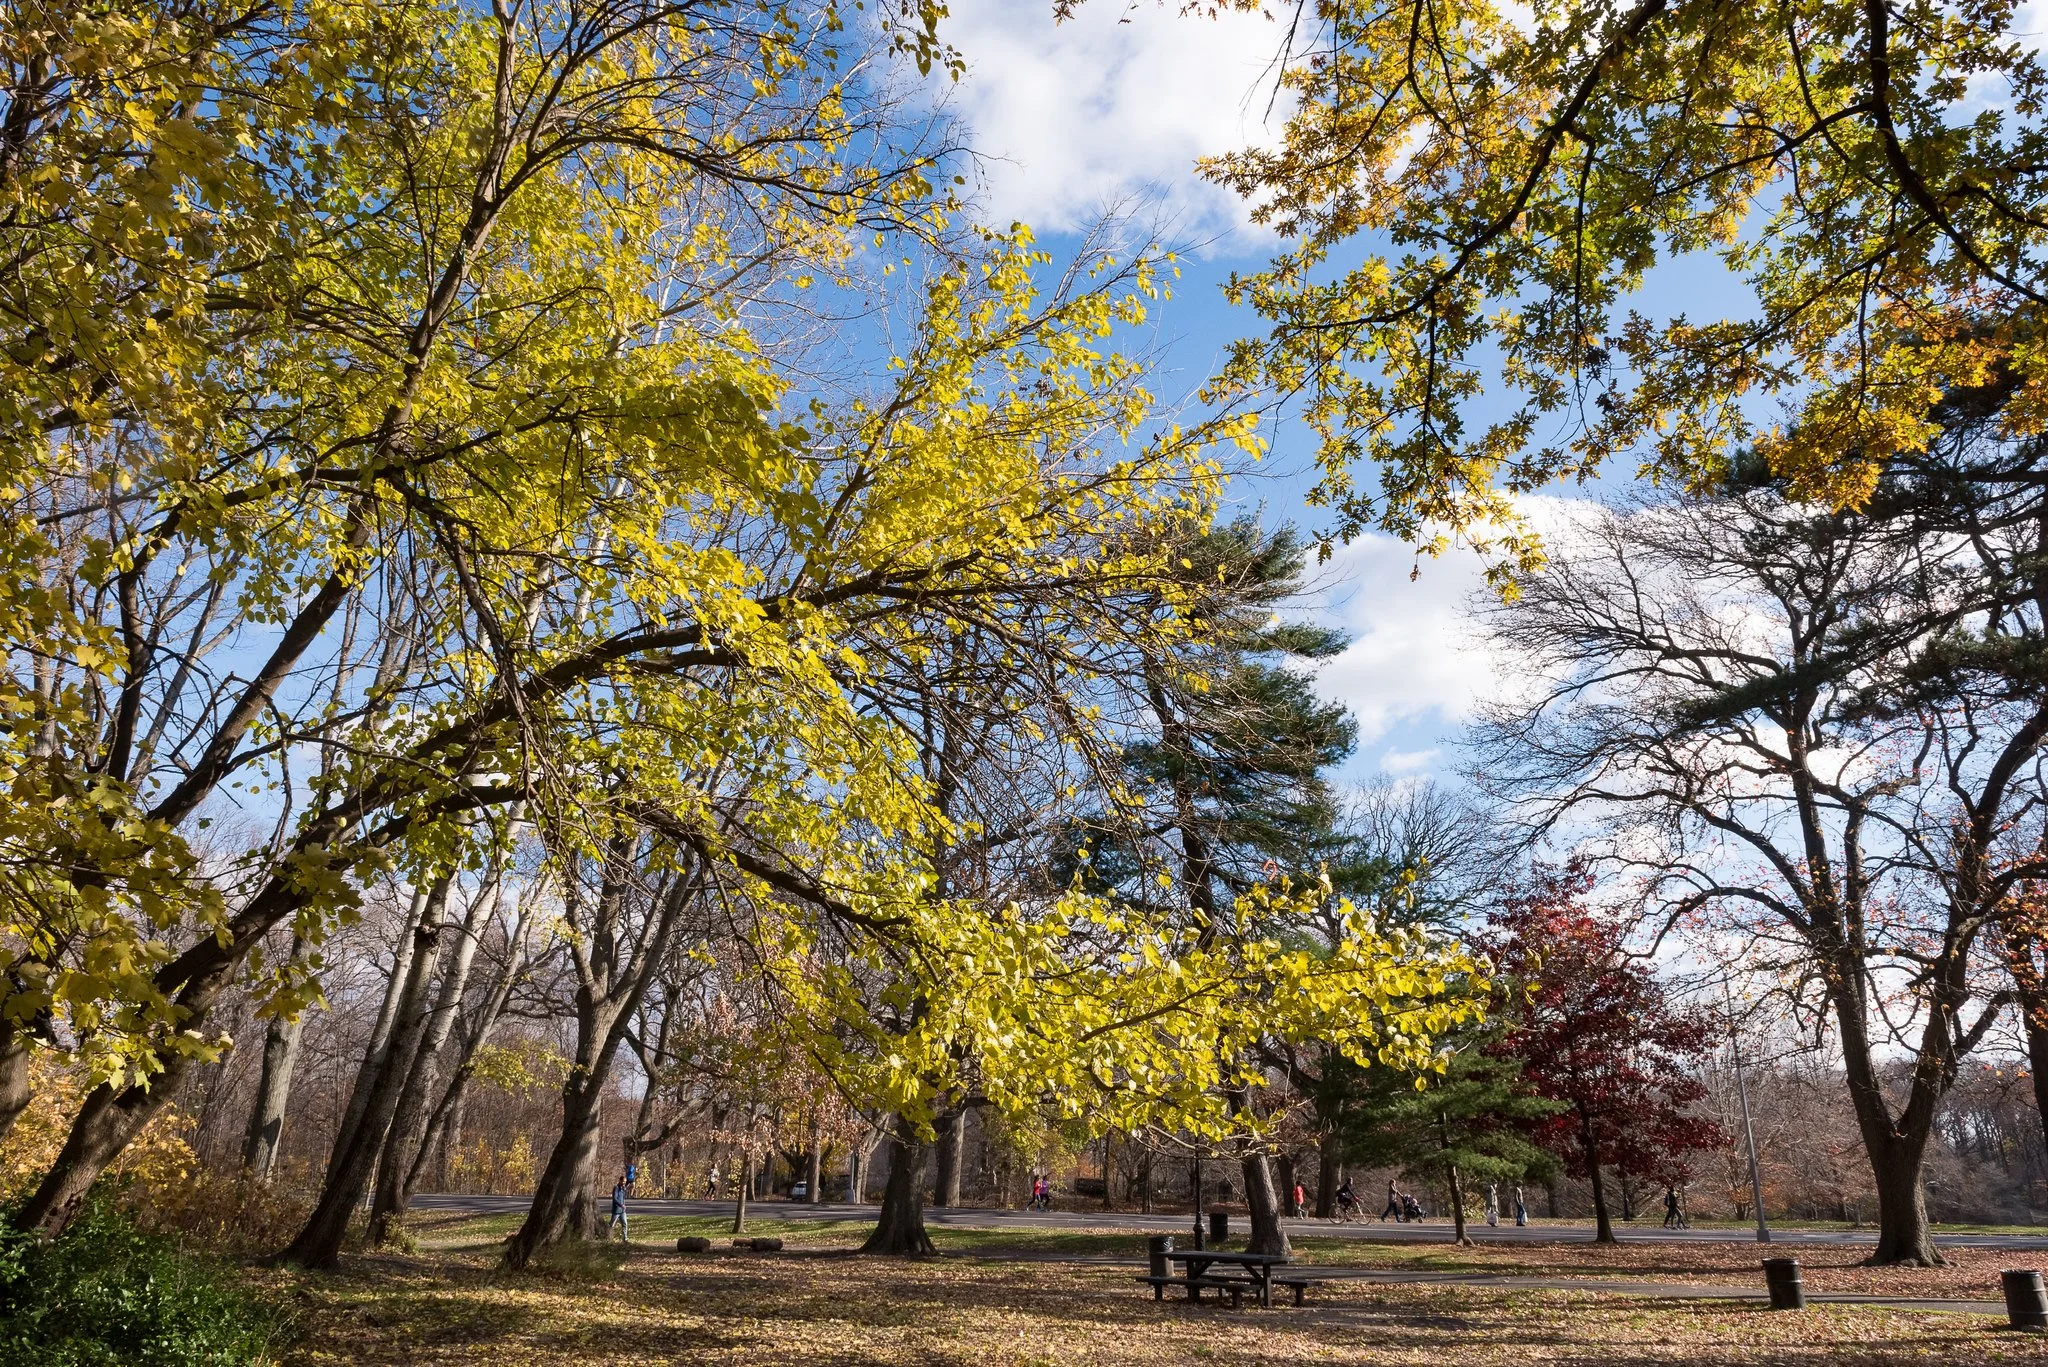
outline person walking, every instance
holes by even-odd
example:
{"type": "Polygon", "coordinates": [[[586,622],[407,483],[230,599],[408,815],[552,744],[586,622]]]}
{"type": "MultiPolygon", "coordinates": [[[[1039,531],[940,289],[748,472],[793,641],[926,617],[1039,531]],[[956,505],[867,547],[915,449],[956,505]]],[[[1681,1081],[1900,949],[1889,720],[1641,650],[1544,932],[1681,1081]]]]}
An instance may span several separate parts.
{"type": "Polygon", "coordinates": [[[1294,1217],[1300,1217],[1306,1208],[1306,1194],[1304,1185],[1297,1179],[1292,1189],[1292,1209],[1289,1214],[1294,1217]]]}
{"type": "Polygon", "coordinates": [[[628,1182],[626,1176],[621,1175],[613,1188],[611,1200],[611,1220],[607,1227],[606,1236],[608,1241],[612,1227],[618,1228],[622,1242],[630,1242],[627,1211],[628,1182]]]}
{"type": "Polygon", "coordinates": [[[1668,1185],[1664,1200],[1665,1212],[1663,1227],[1669,1229],[1677,1227],[1679,1216],[1679,1203],[1675,1186],[1668,1185]]]}
{"type": "Polygon", "coordinates": [[[1523,1188],[1520,1183],[1516,1183],[1513,1193],[1515,1212],[1515,1224],[1519,1227],[1526,1227],[1528,1223],[1528,1213],[1523,1188]]]}
{"type": "Polygon", "coordinates": [[[1390,1213],[1398,1222],[1405,1222],[1404,1206],[1395,1181],[1390,1178],[1387,1185],[1387,1203],[1379,1217],[1380,1222],[1384,1222],[1390,1213]]]}
{"type": "Polygon", "coordinates": [[[637,1182],[638,1168],[637,1160],[629,1160],[624,1177],[625,1184],[628,1194],[631,1195],[637,1182]]]}
{"type": "Polygon", "coordinates": [[[1499,1220],[1499,1195],[1497,1183],[1489,1182],[1485,1189],[1485,1220],[1488,1227],[1497,1227],[1499,1220]]]}

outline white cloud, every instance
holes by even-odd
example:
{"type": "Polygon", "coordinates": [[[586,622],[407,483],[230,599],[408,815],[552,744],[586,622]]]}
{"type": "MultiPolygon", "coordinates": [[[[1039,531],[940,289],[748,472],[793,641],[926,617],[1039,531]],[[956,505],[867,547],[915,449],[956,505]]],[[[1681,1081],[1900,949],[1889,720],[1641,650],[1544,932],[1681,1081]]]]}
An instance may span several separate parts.
{"type": "Polygon", "coordinates": [[[1180,13],[1180,5],[1149,0],[1090,0],[1070,22],[1054,24],[1049,0],[954,0],[946,33],[969,67],[950,103],[969,128],[972,146],[987,158],[982,205],[992,222],[1023,221],[1044,233],[1085,228],[1105,209],[1140,197],[1181,236],[1245,238],[1250,232],[1242,202],[1194,174],[1195,159],[1275,137],[1285,107],[1266,118],[1273,63],[1282,45],[1282,27],[1258,15],[1232,14],[1214,20],[1180,13]]]}
{"type": "MultiPolygon", "coordinates": [[[[1320,576],[1332,586],[1333,618],[1354,637],[1351,645],[1322,669],[1318,683],[1323,695],[1348,707],[1357,719],[1361,742],[1368,745],[1396,729],[1424,724],[1455,725],[1470,716],[1475,702],[1490,691],[1497,672],[1473,633],[1467,602],[1483,580],[1483,562],[1469,551],[1455,550],[1437,559],[1417,559],[1411,548],[1394,538],[1375,534],[1361,537],[1337,551],[1320,576]]],[[[1395,768],[1396,754],[1383,758],[1383,767],[1395,768]]]]}
{"type": "MultiPolygon", "coordinates": [[[[1391,742],[1377,763],[1390,773],[1419,769],[1438,758],[1430,743],[1469,720],[1480,700],[1501,696],[1515,685],[1478,632],[1471,606],[1484,587],[1485,560],[1469,550],[1457,547],[1438,558],[1420,557],[1404,542],[1374,533],[1340,548],[1317,575],[1330,600],[1329,616],[1354,639],[1349,647],[1323,667],[1317,683],[1323,695],[1348,707],[1357,719],[1361,745],[1391,742]]],[[[1570,544],[1579,518],[1598,515],[1599,505],[1591,500],[1534,495],[1517,497],[1515,504],[1556,551],[1570,544]]]]}
{"type": "Polygon", "coordinates": [[[1427,770],[1435,764],[1441,752],[1433,747],[1420,750],[1409,750],[1389,749],[1379,757],[1379,766],[1382,771],[1398,775],[1427,770]]]}

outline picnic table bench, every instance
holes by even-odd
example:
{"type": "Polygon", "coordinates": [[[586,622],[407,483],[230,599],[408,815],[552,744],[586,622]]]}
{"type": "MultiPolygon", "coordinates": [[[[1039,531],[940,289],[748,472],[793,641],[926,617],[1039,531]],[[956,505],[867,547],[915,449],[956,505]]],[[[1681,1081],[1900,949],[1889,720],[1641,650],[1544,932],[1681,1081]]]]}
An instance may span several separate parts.
{"type": "Polygon", "coordinates": [[[1167,1287],[1185,1288],[1189,1301],[1200,1302],[1202,1290],[1216,1290],[1220,1296],[1228,1294],[1234,1309],[1240,1305],[1245,1290],[1255,1291],[1259,1306],[1271,1307],[1274,1284],[1293,1289],[1295,1305],[1303,1305],[1307,1279],[1275,1276],[1276,1269],[1291,1261],[1285,1255],[1231,1252],[1218,1250],[1172,1250],[1169,1240],[1161,1240],[1152,1249],[1150,1271],[1139,1279],[1151,1285],[1156,1299],[1163,1299],[1167,1287]],[[1172,1264],[1184,1264],[1185,1274],[1175,1275],[1170,1269],[1172,1264]],[[1221,1274],[1213,1270],[1220,1267],[1228,1270],[1221,1274]]]}

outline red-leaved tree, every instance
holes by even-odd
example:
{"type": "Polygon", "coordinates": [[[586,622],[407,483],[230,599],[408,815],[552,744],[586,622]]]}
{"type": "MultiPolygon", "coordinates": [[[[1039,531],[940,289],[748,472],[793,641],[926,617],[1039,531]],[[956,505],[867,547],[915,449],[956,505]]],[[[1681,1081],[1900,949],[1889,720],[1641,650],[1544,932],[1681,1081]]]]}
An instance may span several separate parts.
{"type": "Polygon", "coordinates": [[[1525,890],[1506,901],[1492,919],[1487,946],[1517,1018],[1501,1046],[1524,1060],[1525,1077],[1536,1092],[1567,1107],[1536,1126],[1536,1138],[1563,1159],[1569,1172],[1591,1180],[1599,1242],[1615,1242],[1603,1171],[1669,1182],[1680,1179],[1686,1154],[1723,1143],[1718,1127],[1696,1112],[1706,1090],[1697,1079],[1697,1063],[1712,1049],[1713,1029],[1707,1015],[1674,1007],[1651,968],[1627,953],[1623,922],[1587,905],[1593,877],[1576,863],[1562,868],[1538,866],[1525,890]]]}

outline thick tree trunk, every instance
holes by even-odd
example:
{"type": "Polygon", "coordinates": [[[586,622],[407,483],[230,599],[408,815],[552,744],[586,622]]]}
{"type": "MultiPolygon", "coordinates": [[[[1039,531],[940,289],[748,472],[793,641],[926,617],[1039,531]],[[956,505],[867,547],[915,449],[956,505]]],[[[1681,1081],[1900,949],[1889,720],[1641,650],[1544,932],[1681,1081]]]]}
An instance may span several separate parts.
{"type": "Polygon", "coordinates": [[[118,1089],[102,1084],[88,1093],[56,1159],[17,1219],[21,1228],[37,1230],[46,1237],[55,1237],[71,1222],[100,1175],[157,1114],[182,1081],[190,1062],[184,1057],[170,1054],[148,1090],[137,1087],[118,1089]]]}
{"type": "MultiPolygon", "coordinates": [[[[2048,1015],[2044,1015],[2042,1023],[2037,1026],[2030,1018],[2027,1023],[2027,1046],[2032,1076],[2031,1082],[2043,1131],[2044,1142],[2048,1142],[2048,1071],[2048,1033],[2048,1015]]],[[[4,1128],[0,1128],[0,1137],[4,1137],[4,1128]]]]}
{"type": "Polygon", "coordinates": [[[861,1252],[902,1256],[933,1254],[935,1250],[923,1220],[924,1172],[930,1147],[916,1136],[909,1125],[899,1119],[889,1139],[890,1168],[876,1227],[862,1247],[861,1252]]]}
{"type": "Polygon", "coordinates": [[[303,1013],[290,1019],[272,1018],[266,1029],[259,1081],[245,1140],[243,1166],[248,1175],[258,1182],[269,1182],[275,1170],[304,1022],[303,1013]]]}
{"type": "Polygon", "coordinates": [[[951,1110],[939,1119],[934,1168],[933,1206],[940,1208],[956,1207],[960,1204],[962,1155],[966,1110],[962,1107],[951,1110]]]}
{"type": "Polygon", "coordinates": [[[534,1200],[520,1229],[508,1240],[502,1261],[508,1269],[524,1269],[542,1247],[569,1240],[587,1239],[595,1222],[595,1178],[600,1138],[601,1094],[609,1069],[573,1072],[563,1089],[563,1130],[537,1185],[534,1200]]]}
{"type": "Polygon", "coordinates": [[[336,1266],[348,1224],[361,1200],[380,1158],[402,1093],[413,1067],[427,1024],[429,995],[445,931],[442,914],[452,879],[451,874],[438,880],[416,927],[407,975],[385,1051],[353,1128],[338,1143],[318,1203],[306,1226],[278,1260],[320,1270],[336,1266]]]}
{"type": "Polygon", "coordinates": [[[1266,1152],[1253,1150],[1242,1155],[1241,1168],[1245,1188],[1250,1226],[1248,1252],[1286,1256],[1291,1255],[1291,1246],[1288,1235],[1280,1222],[1280,1204],[1274,1181],[1271,1162],[1266,1152]]]}
{"type": "Polygon", "coordinates": [[[1315,1195],[1314,1211],[1317,1218],[1329,1219],[1335,1215],[1336,1190],[1340,1184],[1340,1142],[1336,1134],[1326,1134],[1319,1143],[1318,1185],[1315,1195]]]}
{"type": "Polygon", "coordinates": [[[30,1102],[33,1093],[29,1076],[30,1040],[27,1031],[12,1022],[0,1017],[0,1140],[4,1140],[14,1124],[30,1102]]]}
{"type": "Polygon", "coordinates": [[[1580,1116],[1580,1136],[1591,1186],[1596,1222],[1596,1242],[1609,1244],[1617,1242],[1608,1208],[1598,1146],[1591,1123],[1582,1110],[1580,1116]]]}
{"type": "Polygon", "coordinates": [[[1944,1264],[1934,1242],[1925,1202],[1924,1140],[1918,1145],[1898,1140],[1882,1146],[1868,1146],[1878,1201],[1878,1243],[1867,1263],[1874,1266],[1897,1265],[1931,1267],[1944,1264]]]}
{"type": "Polygon", "coordinates": [[[1561,1178],[1554,1171],[1546,1179],[1547,1216],[1553,1220],[1560,1218],[1561,1178]]]}
{"type": "Polygon", "coordinates": [[[1303,1213],[1294,1200],[1294,1190],[1298,1184],[1296,1156],[1290,1150],[1277,1158],[1277,1175],[1281,1188],[1281,1207],[1289,1218],[1298,1218],[1303,1213]]]}

